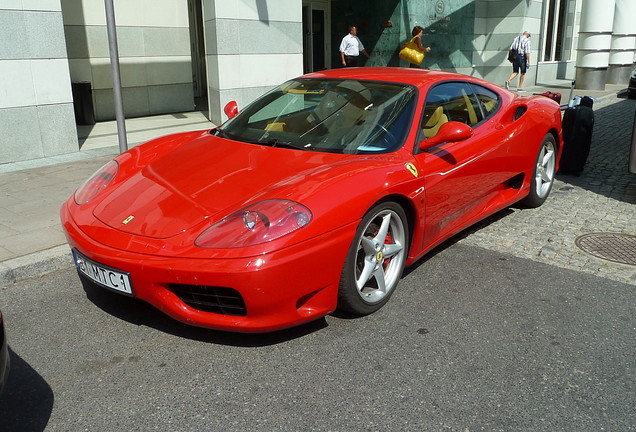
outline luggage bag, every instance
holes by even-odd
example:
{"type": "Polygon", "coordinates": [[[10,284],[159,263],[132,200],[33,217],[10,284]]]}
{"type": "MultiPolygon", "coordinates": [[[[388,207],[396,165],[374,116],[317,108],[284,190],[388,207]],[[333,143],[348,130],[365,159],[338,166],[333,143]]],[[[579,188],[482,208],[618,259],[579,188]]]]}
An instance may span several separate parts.
{"type": "Polygon", "coordinates": [[[560,163],[560,167],[559,172],[563,174],[570,174],[578,176],[583,170],[591,149],[591,144],[594,121],[594,114],[592,109],[593,101],[590,97],[583,97],[578,105],[565,109],[562,123],[563,137],[564,143],[560,163]]]}

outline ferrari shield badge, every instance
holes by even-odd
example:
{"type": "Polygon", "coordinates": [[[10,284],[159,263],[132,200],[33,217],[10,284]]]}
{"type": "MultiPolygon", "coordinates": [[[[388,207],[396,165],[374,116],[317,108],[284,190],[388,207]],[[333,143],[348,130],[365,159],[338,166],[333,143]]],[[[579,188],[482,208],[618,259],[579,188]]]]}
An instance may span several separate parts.
{"type": "Polygon", "coordinates": [[[129,216],[125,219],[122,222],[122,224],[126,225],[127,224],[133,220],[135,216],[131,215],[129,216]]]}
{"type": "Polygon", "coordinates": [[[405,166],[408,171],[415,177],[418,177],[418,171],[415,165],[411,163],[406,163],[405,166]]]}

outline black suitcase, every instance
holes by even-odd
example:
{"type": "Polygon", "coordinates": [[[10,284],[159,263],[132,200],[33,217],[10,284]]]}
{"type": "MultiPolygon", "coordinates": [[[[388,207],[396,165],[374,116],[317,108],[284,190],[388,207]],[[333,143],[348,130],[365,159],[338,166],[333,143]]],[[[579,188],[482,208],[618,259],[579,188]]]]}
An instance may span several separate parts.
{"type": "Polygon", "coordinates": [[[568,108],[564,111],[562,126],[564,144],[560,164],[559,172],[563,174],[570,174],[579,176],[583,169],[590,152],[593,128],[594,124],[593,101],[590,97],[583,97],[579,105],[568,108]]]}

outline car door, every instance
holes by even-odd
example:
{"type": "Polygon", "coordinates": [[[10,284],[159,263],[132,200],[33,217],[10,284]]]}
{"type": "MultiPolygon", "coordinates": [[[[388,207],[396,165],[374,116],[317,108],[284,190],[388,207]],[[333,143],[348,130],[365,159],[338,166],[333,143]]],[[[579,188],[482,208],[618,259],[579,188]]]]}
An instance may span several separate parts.
{"type": "Polygon", "coordinates": [[[507,141],[502,128],[498,127],[494,115],[500,104],[497,94],[481,86],[476,93],[473,89],[473,85],[463,82],[446,82],[431,88],[427,94],[421,122],[421,140],[427,139],[435,135],[444,122],[455,121],[470,125],[474,129],[471,138],[457,142],[442,143],[426,150],[416,153],[415,158],[423,171],[425,186],[424,210],[426,219],[425,244],[435,243],[438,239],[465,227],[479,215],[488,209],[489,203],[501,188],[503,183],[509,178],[509,171],[506,166],[507,141]]]}

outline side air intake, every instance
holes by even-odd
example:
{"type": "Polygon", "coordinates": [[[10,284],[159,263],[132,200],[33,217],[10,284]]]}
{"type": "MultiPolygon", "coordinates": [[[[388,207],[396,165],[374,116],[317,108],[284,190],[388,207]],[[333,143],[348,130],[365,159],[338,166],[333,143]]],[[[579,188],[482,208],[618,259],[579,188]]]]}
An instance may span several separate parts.
{"type": "Polygon", "coordinates": [[[513,119],[515,121],[522,117],[525,113],[527,111],[527,107],[525,106],[520,106],[516,108],[513,119]]]}

